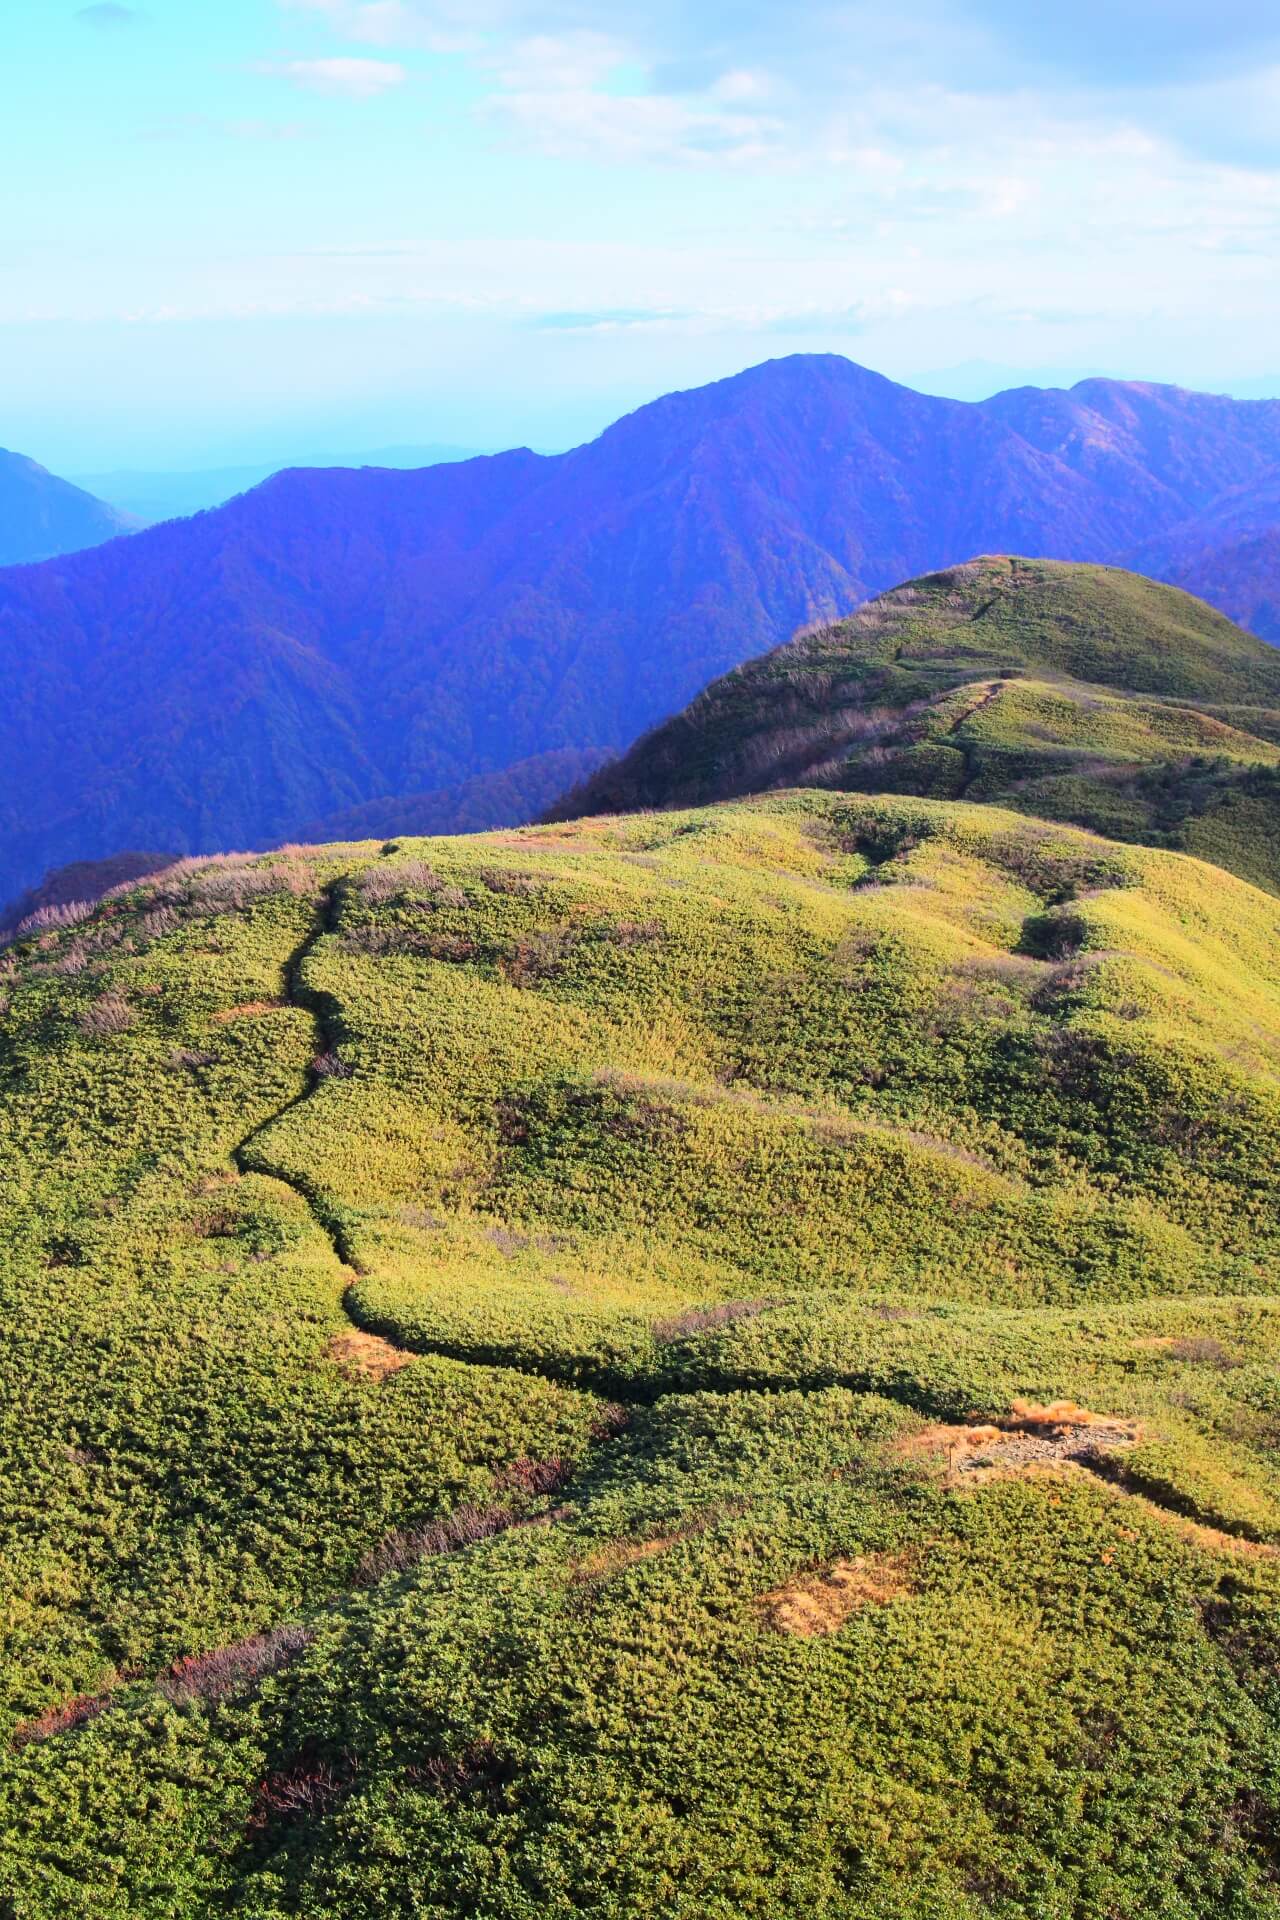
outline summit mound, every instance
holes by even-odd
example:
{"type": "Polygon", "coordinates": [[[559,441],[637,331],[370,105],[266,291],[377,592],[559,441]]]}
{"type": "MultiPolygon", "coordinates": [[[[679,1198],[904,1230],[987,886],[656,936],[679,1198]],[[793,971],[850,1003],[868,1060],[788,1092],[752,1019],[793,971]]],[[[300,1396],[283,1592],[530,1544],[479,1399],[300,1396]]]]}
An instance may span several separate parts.
{"type": "Polygon", "coordinates": [[[561,801],[550,817],[691,804],[792,785],[991,801],[1130,840],[1194,852],[1274,890],[1280,886],[1280,654],[1179,589],[1113,568],[990,555],[907,583],[866,604],[850,618],[811,631],[713,682],[693,703],[561,801]]]}

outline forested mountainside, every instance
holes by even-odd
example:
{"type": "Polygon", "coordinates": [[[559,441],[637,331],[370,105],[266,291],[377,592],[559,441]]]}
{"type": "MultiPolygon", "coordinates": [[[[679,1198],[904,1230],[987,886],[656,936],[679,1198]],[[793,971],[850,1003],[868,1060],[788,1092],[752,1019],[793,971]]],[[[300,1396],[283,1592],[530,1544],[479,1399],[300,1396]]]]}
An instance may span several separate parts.
{"type": "MultiPolygon", "coordinates": [[[[918,394],[834,356],[796,356],[640,409],[588,445],[552,458],[524,451],[411,472],[306,469],[282,474],[226,506],[72,557],[0,574],[0,659],[9,695],[0,719],[0,899],[35,883],[48,867],[152,844],[187,851],[273,844],[374,800],[414,805],[459,788],[457,825],[486,811],[479,783],[551,753],[619,750],[726,669],[906,578],[984,550],[1112,562],[1211,510],[1224,494],[1263,489],[1280,468],[1280,402],[1240,402],[1127,383],[1088,382],[1068,393],[1013,392],[977,406],[918,394]]],[[[1205,585],[1257,608],[1268,593],[1234,572],[1205,585]]]]}
{"type": "Polygon", "coordinates": [[[1139,550],[1133,561],[1142,571],[1157,574],[1210,601],[1244,626],[1274,644],[1280,644],[1280,477],[1279,473],[1259,483],[1229,490],[1202,513],[1191,517],[1139,550]]]}

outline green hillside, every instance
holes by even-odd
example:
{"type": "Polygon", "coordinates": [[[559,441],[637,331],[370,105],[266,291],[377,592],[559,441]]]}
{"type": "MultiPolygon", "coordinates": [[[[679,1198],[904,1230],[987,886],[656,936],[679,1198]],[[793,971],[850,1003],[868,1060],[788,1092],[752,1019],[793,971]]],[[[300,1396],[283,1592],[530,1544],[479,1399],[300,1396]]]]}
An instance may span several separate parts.
{"type": "Polygon", "coordinates": [[[1280,882],[1280,653],[1177,589],[1109,568],[998,556],[916,580],[871,602],[849,619],[806,635],[716,681],[686,709],[560,803],[554,815],[694,804],[794,784],[992,801],[1041,817],[1070,821],[1117,838],[1192,852],[1276,892],[1280,882]]]}
{"type": "MultiPolygon", "coordinates": [[[[19,1920],[607,1915],[614,1920],[983,1920],[1280,1916],[1280,902],[1216,868],[984,805],[795,791],[718,807],[445,840],[295,850],[172,867],[10,950],[0,1023],[3,1694],[8,1746],[0,1767],[0,1903],[19,1920]]],[[[1151,702],[1099,711],[1119,750],[1180,724],[1151,702]]],[[[1217,693],[1250,700],[1228,627],[1217,693]]]]}

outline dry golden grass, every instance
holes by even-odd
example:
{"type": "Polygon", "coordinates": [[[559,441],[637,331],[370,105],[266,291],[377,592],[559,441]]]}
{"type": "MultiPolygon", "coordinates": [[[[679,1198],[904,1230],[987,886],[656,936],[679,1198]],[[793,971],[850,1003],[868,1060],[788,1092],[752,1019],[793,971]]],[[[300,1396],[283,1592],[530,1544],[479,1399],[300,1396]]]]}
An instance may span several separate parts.
{"type": "Polygon", "coordinates": [[[962,1451],[969,1453],[998,1444],[1009,1437],[1004,1430],[992,1424],[973,1425],[938,1423],[928,1426],[904,1437],[895,1444],[895,1451],[902,1455],[950,1455],[962,1451]]]}
{"type": "MultiPolygon", "coordinates": [[[[1125,1501],[1173,1531],[1190,1544],[1217,1554],[1223,1553],[1251,1558],[1280,1559],[1280,1548],[1268,1543],[1256,1541],[1200,1522],[1172,1511],[1146,1496],[1123,1491],[1120,1495],[1125,1501]]],[[[1120,1530],[1127,1537],[1134,1537],[1124,1529],[1120,1530]]]]}
{"type": "Polygon", "coordinates": [[[414,1355],[410,1352],[394,1346],[379,1336],[354,1329],[334,1337],[328,1349],[329,1356],[348,1377],[381,1380],[395,1373],[412,1362],[414,1355]]]}
{"type": "Polygon", "coordinates": [[[912,1592],[911,1559],[908,1554],[886,1554],[838,1560],[829,1567],[799,1576],[785,1586],[760,1596],[758,1603],[768,1624],[776,1631],[802,1637],[822,1636],[837,1631],[853,1614],[871,1606],[885,1605],[912,1592]]]}
{"type": "Polygon", "coordinates": [[[1074,1400],[1062,1399],[1045,1404],[1015,1398],[1011,1403],[1012,1419],[1009,1424],[1010,1430],[1041,1432],[1048,1430],[1059,1432],[1082,1427],[1132,1428],[1132,1423],[1118,1420],[1112,1416],[1100,1415],[1080,1406],[1074,1400]]]}
{"type": "Polygon", "coordinates": [[[588,1582],[605,1579],[626,1568],[661,1554],[677,1544],[702,1534],[718,1522],[735,1516],[745,1510],[740,1502],[722,1502],[711,1508],[689,1515],[679,1524],[642,1539],[622,1537],[603,1542],[573,1566],[572,1575],[575,1582],[588,1582]]]}
{"type": "Polygon", "coordinates": [[[674,1543],[674,1536],[660,1536],[644,1540],[616,1540],[605,1543],[574,1565],[573,1577],[576,1582],[590,1582],[604,1579],[633,1565],[667,1551],[674,1543]]]}

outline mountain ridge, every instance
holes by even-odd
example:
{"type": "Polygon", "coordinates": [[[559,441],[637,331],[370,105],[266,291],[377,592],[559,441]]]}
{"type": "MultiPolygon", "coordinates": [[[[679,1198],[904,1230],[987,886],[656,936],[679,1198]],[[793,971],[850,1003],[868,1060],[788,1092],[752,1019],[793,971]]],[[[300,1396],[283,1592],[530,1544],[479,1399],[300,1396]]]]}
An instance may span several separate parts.
{"type": "Polygon", "coordinates": [[[897,586],[841,622],[812,630],[712,683],[685,709],[557,803],[546,818],[701,804],[794,784],[994,801],[1117,836],[1202,853],[1272,891],[1280,890],[1280,654],[1182,590],[1116,569],[1006,556],[985,557],[897,586]]]}
{"type": "Polygon", "coordinates": [[[976,404],[920,395],[837,356],[793,356],[635,410],[586,446],[552,457],[523,450],[412,472],[290,469],[224,506],[88,553],[0,574],[0,658],[13,704],[0,723],[0,896],[15,894],[50,867],[142,844],[197,851],[270,845],[355,806],[464,786],[551,752],[617,751],[712,678],[816,619],[835,618],[872,593],[969,552],[1010,550],[1107,560],[1199,507],[1201,466],[1216,485],[1252,486],[1266,457],[1280,465],[1280,406],[1089,382],[1088,405],[1068,394],[976,404]],[[1124,458],[1096,467],[1058,417],[1099,421],[1108,407],[1124,425],[1124,458]],[[1135,447],[1165,461],[1141,514],[1116,502],[1130,491],[1135,447]],[[1182,415],[1185,433],[1172,450],[1163,444],[1182,415]]]}
{"type": "Polygon", "coordinates": [[[1280,1353],[1280,901],[1215,867],[984,804],[805,790],[674,812],[469,836],[180,861],[17,941],[0,1003],[0,1310],[0,1612],[0,1859],[22,1920],[310,1920],[688,1918],[906,1920],[1228,1914],[1274,1920],[1280,1521],[1275,1377],[1280,1353]]]}
{"type": "Polygon", "coordinates": [[[139,522],[94,495],[48,471],[28,456],[0,448],[0,567],[38,563],[74,551],[87,549],[134,530],[139,522]]]}

